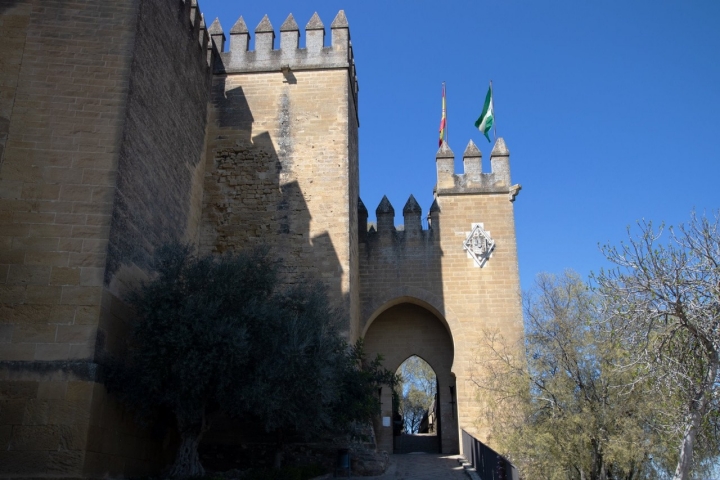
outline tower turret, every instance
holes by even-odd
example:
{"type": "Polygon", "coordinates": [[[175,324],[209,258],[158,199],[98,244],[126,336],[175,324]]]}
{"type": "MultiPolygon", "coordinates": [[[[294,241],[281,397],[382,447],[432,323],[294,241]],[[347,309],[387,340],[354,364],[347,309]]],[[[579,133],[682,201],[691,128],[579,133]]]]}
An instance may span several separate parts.
{"type": "Polygon", "coordinates": [[[495,145],[491,153],[491,168],[495,178],[495,185],[498,186],[510,187],[511,183],[509,161],[510,152],[501,136],[496,141],[495,145]]]}
{"type": "Polygon", "coordinates": [[[482,171],[482,154],[473,141],[470,140],[463,155],[464,174],[467,182],[476,183],[480,182],[482,171]]]}
{"type": "Polygon", "coordinates": [[[306,33],[306,47],[308,52],[315,53],[321,51],[324,45],[324,41],[325,31],[324,26],[317,12],[315,12],[305,27],[306,33]]]}
{"type": "Polygon", "coordinates": [[[367,227],[368,211],[366,207],[360,198],[358,198],[358,233],[359,241],[362,242],[366,241],[367,237],[367,227]]]}
{"type": "Polygon", "coordinates": [[[422,209],[412,194],[411,194],[403,209],[404,223],[404,227],[406,238],[409,236],[413,237],[420,235],[422,230],[421,217],[422,209]]]}
{"type": "Polygon", "coordinates": [[[436,232],[439,228],[439,221],[440,209],[436,198],[432,204],[429,210],[428,219],[429,228],[436,232]]]}
{"type": "Polygon", "coordinates": [[[453,173],[454,175],[454,154],[445,140],[441,146],[436,155],[437,179],[437,189],[453,188],[454,184],[453,173]]]}
{"type": "Polygon", "coordinates": [[[280,47],[283,53],[291,53],[298,48],[300,35],[299,28],[291,12],[280,28],[280,47]]]}
{"type": "Polygon", "coordinates": [[[255,45],[256,59],[259,61],[265,60],[270,58],[271,53],[274,49],[274,43],[275,35],[273,27],[267,15],[265,15],[255,30],[255,45]]]}
{"type": "Polygon", "coordinates": [[[394,222],[395,210],[386,196],[383,197],[376,210],[377,224],[377,230],[380,235],[386,235],[395,231],[394,222]]]}
{"type": "Polygon", "coordinates": [[[241,15],[230,31],[230,51],[233,52],[233,55],[242,56],[248,51],[249,47],[250,36],[248,28],[242,16],[241,15]]]}
{"type": "Polygon", "coordinates": [[[226,38],[218,18],[216,18],[208,29],[208,33],[210,38],[210,41],[207,46],[207,60],[209,65],[212,65],[213,53],[213,48],[220,54],[224,49],[226,38]]]}

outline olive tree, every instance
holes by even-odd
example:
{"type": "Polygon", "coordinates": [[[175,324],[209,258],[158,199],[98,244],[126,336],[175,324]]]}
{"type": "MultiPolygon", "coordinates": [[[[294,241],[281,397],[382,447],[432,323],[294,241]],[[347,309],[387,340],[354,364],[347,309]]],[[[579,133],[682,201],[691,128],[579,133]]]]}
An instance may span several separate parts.
{"type": "Polygon", "coordinates": [[[180,243],[160,247],[156,252],[151,280],[140,285],[127,299],[137,313],[125,350],[106,357],[106,384],[110,393],[142,415],[149,416],[160,410],[172,413],[182,440],[169,476],[194,477],[205,474],[198,455],[198,446],[209,425],[207,419],[210,412],[221,411],[232,416],[250,416],[260,421],[268,431],[276,435],[278,446],[275,465],[280,467],[285,439],[300,436],[312,438],[327,432],[347,431],[354,422],[369,421],[378,409],[376,394],[379,384],[394,384],[395,376],[380,366],[380,357],[368,362],[359,341],[353,348],[344,341],[340,326],[342,315],[329,305],[325,289],[321,284],[308,281],[286,286],[278,275],[278,265],[264,248],[230,255],[197,255],[192,247],[180,243]]]}
{"type": "MultiPolygon", "coordinates": [[[[606,257],[617,266],[613,269],[601,272],[596,278],[597,285],[608,306],[607,312],[623,329],[630,343],[634,362],[647,368],[653,377],[658,392],[672,392],[678,399],[679,419],[669,423],[679,438],[677,448],[677,463],[673,479],[677,480],[691,478],[694,453],[716,443],[718,409],[720,400],[720,238],[718,228],[720,218],[717,213],[713,218],[693,215],[689,223],[676,229],[670,228],[668,234],[663,238],[664,227],[655,228],[648,222],[639,223],[639,233],[618,247],[606,246],[603,250],[606,257]]],[[[703,456],[717,456],[717,450],[704,451],[703,456]]]]}
{"type": "Polygon", "coordinates": [[[275,264],[263,250],[224,256],[198,256],[190,245],[172,244],[156,250],[152,279],[139,286],[127,299],[137,313],[125,351],[107,359],[107,385],[110,392],[142,415],[150,415],[160,409],[173,413],[182,440],[169,475],[180,477],[204,475],[204,471],[198,456],[198,444],[208,428],[207,415],[222,405],[244,396],[242,389],[247,383],[247,372],[249,341],[248,318],[258,316],[270,299],[277,283],[275,264]]]}

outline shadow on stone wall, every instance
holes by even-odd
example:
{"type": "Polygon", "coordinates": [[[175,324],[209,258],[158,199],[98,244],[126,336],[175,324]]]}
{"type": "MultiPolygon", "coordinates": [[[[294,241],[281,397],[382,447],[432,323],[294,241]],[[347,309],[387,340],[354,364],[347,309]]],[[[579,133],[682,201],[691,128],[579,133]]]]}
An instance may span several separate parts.
{"type": "MultiPolygon", "coordinates": [[[[279,138],[273,139],[269,132],[252,133],[254,117],[242,86],[226,90],[226,79],[217,77],[212,92],[212,110],[206,168],[201,237],[201,252],[231,252],[258,245],[268,245],[273,255],[282,261],[281,274],[285,284],[320,280],[325,286],[332,304],[344,312],[344,327],[349,328],[349,295],[342,292],[343,269],[330,235],[326,232],[311,236],[312,217],[301,184],[293,178],[292,151],[291,132],[281,126],[279,138]],[[280,145],[280,152],[274,145],[280,145]]],[[[232,419],[225,415],[216,416],[200,447],[203,463],[207,468],[221,470],[254,464],[262,466],[261,452],[267,452],[271,461],[274,450],[274,436],[270,436],[256,423],[247,419],[232,419]]],[[[281,107],[280,122],[283,115],[281,107]]]]}
{"type": "Polygon", "coordinates": [[[26,0],[1,0],[0,3],[0,15],[2,15],[7,11],[12,8],[21,3],[30,3],[26,0]]]}
{"type": "Polygon", "coordinates": [[[254,117],[241,86],[225,91],[225,79],[218,79],[213,89],[213,104],[217,130],[209,148],[206,169],[201,251],[222,253],[259,245],[269,245],[276,257],[283,262],[282,272],[287,283],[310,280],[318,280],[323,282],[333,303],[347,311],[341,280],[344,273],[330,236],[325,231],[311,238],[310,227],[312,218],[301,186],[297,180],[293,180],[289,156],[291,145],[278,139],[283,151],[279,153],[275,148],[273,140],[268,132],[251,135],[254,117]]]}
{"type": "MultiPolygon", "coordinates": [[[[201,161],[204,148],[207,113],[211,79],[205,54],[198,48],[197,38],[187,31],[183,10],[174,3],[142,1],[139,6],[138,21],[131,67],[121,146],[118,157],[117,177],[104,282],[113,294],[122,296],[122,289],[111,284],[121,267],[145,270],[149,268],[154,250],[162,244],[182,239],[188,226],[195,171],[201,161]]],[[[131,283],[138,272],[130,272],[126,276],[131,283]]]]}

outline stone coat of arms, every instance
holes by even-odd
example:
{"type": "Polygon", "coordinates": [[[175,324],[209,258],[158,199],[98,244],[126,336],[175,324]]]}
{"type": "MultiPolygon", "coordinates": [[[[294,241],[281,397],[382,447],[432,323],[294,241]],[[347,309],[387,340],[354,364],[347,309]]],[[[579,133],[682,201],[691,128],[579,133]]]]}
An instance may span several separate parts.
{"type": "Polygon", "coordinates": [[[491,256],[495,246],[495,242],[491,237],[489,232],[484,230],[484,225],[481,223],[473,223],[471,226],[472,228],[463,244],[463,249],[467,252],[468,256],[474,260],[476,266],[482,268],[491,256]]]}

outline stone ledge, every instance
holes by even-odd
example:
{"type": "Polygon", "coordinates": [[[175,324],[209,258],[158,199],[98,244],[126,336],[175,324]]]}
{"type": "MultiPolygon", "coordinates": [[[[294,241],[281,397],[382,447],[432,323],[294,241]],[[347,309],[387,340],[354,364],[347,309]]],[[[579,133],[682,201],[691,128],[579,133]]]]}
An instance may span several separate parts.
{"type": "Polygon", "coordinates": [[[90,361],[0,361],[0,372],[4,373],[3,377],[8,380],[12,380],[17,376],[22,376],[24,380],[46,381],[48,375],[60,374],[70,377],[74,380],[85,381],[98,381],[99,373],[99,365],[90,361]]]}

